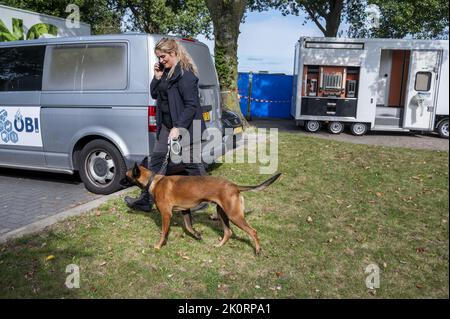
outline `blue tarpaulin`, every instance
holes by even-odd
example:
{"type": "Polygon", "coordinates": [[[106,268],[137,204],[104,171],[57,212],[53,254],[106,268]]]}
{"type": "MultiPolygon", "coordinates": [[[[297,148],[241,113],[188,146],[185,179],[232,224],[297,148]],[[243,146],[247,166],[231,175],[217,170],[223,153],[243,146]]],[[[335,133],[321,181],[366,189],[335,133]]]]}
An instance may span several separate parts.
{"type": "MultiPolygon", "coordinates": [[[[293,76],[289,75],[257,73],[252,73],[252,84],[250,110],[251,118],[291,118],[290,111],[292,96],[292,84],[293,76]]],[[[249,86],[249,73],[238,73],[238,89],[240,97],[240,107],[243,115],[247,117],[249,86]]]]}

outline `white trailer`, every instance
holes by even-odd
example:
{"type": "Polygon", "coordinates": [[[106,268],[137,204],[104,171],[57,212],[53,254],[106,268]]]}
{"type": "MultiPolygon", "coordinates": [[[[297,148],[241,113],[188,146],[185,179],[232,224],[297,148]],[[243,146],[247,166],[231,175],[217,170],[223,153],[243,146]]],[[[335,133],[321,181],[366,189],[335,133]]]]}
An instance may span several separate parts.
{"type": "Polygon", "coordinates": [[[75,7],[68,7],[67,19],[52,16],[6,6],[0,4],[0,42],[6,41],[25,40],[41,38],[56,37],[91,35],[91,29],[90,25],[82,22],[77,23],[75,19],[77,14],[75,7]]]}
{"type": "Polygon", "coordinates": [[[331,133],[338,134],[344,130],[344,125],[349,125],[353,135],[364,135],[369,129],[375,131],[437,131],[441,137],[448,138],[449,112],[449,58],[448,54],[449,44],[448,40],[378,39],[358,39],[301,37],[295,48],[293,99],[291,113],[298,125],[303,125],[307,131],[317,132],[325,123],[331,133]]]}

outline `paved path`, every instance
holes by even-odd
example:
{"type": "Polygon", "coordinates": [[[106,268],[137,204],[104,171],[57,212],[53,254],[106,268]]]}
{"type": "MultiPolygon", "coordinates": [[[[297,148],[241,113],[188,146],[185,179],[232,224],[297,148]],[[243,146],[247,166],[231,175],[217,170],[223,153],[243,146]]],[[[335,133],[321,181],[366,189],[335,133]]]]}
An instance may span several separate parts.
{"type": "Polygon", "coordinates": [[[40,172],[15,170],[11,169],[0,168],[0,236],[4,234],[32,223],[93,200],[102,197],[102,195],[97,195],[87,191],[78,176],[40,172]]]}
{"type": "Polygon", "coordinates": [[[449,151],[449,140],[441,138],[435,133],[418,134],[405,132],[370,132],[363,136],[358,137],[353,135],[347,131],[338,135],[331,134],[323,127],[319,133],[311,133],[307,132],[301,127],[296,127],[294,120],[262,120],[258,119],[249,122],[250,125],[265,128],[277,128],[281,131],[295,132],[313,137],[329,139],[348,142],[351,143],[376,145],[392,147],[401,147],[417,149],[422,149],[444,151],[449,151]]]}

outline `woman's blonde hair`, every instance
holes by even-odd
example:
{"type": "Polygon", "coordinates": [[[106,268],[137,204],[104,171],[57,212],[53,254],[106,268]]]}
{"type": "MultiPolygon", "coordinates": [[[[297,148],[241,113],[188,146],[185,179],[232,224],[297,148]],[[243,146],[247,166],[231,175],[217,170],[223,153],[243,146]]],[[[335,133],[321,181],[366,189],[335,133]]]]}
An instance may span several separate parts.
{"type": "MultiPolygon", "coordinates": [[[[193,72],[198,77],[198,71],[197,67],[193,61],[191,57],[182,44],[178,41],[174,39],[162,38],[157,43],[155,47],[155,54],[157,50],[161,52],[169,54],[173,52],[177,57],[177,64],[178,62],[183,70],[189,70],[193,72]]],[[[176,64],[169,70],[168,77],[170,79],[174,72],[176,64]]]]}

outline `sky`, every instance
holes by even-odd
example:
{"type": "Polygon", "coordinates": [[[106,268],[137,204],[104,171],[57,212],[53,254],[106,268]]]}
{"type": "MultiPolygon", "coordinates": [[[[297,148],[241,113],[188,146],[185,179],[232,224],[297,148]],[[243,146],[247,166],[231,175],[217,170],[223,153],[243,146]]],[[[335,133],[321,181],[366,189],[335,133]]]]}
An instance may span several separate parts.
{"type": "MultiPolygon", "coordinates": [[[[293,69],[295,44],[301,36],[315,36],[322,37],[323,34],[312,21],[302,26],[304,20],[303,16],[296,16],[292,15],[284,16],[278,11],[273,10],[264,12],[251,12],[247,13],[246,23],[240,25],[240,35],[238,41],[238,72],[251,72],[267,71],[270,73],[276,73],[293,74],[293,69]]],[[[211,54],[214,54],[214,42],[208,40],[203,36],[197,36],[198,40],[208,45],[211,54]]]]}

